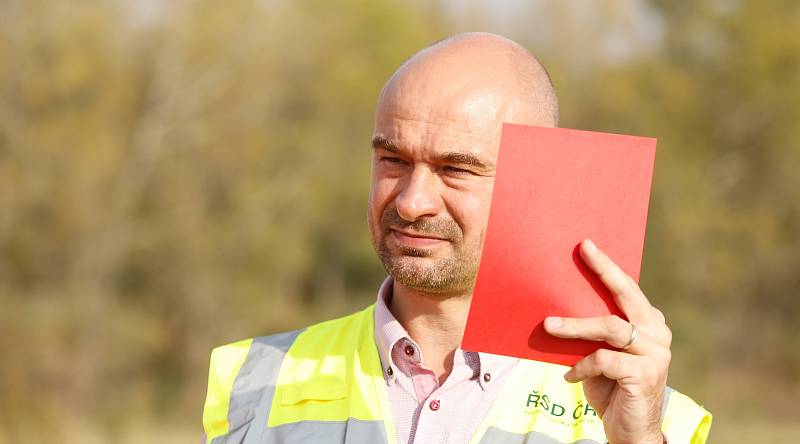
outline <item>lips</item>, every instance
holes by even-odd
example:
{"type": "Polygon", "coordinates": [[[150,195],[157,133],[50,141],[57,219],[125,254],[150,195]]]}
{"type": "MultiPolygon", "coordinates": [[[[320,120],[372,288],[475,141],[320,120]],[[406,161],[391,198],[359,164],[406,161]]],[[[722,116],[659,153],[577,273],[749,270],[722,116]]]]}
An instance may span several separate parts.
{"type": "Polygon", "coordinates": [[[391,234],[397,242],[408,247],[421,248],[434,246],[448,241],[447,240],[434,235],[417,233],[398,230],[396,229],[391,229],[391,234]]]}
{"type": "Polygon", "coordinates": [[[421,239],[440,240],[447,240],[444,238],[433,235],[420,233],[416,233],[397,229],[392,229],[392,231],[406,237],[421,239]]]}

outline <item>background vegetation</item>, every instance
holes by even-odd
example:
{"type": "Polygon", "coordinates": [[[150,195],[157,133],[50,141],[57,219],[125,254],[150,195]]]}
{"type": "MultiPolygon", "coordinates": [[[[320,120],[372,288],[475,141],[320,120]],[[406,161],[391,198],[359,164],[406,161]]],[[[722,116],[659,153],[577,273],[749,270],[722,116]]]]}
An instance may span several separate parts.
{"type": "Polygon", "coordinates": [[[659,144],[642,280],[647,295],[666,312],[676,335],[670,384],[693,396],[716,414],[712,442],[800,442],[797,414],[800,376],[800,192],[800,8],[790,0],[638,1],[505,1],[501,2],[356,0],[144,1],[0,0],[0,443],[198,442],[209,351],[213,346],[249,336],[288,329],[346,313],[370,302],[383,274],[367,240],[365,220],[369,142],[374,102],[382,83],[403,60],[431,41],[464,30],[488,30],[516,39],[541,57],[551,73],[562,100],[562,126],[659,137],[659,144]]]}

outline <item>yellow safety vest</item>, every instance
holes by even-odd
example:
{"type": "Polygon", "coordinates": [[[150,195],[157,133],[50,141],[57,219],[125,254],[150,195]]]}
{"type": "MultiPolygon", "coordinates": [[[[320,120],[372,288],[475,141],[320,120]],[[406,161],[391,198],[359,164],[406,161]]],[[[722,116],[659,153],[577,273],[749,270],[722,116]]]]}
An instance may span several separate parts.
{"type": "MultiPolygon", "coordinates": [[[[395,443],[395,434],[380,360],[374,340],[373,305],[347,317],[325,322],[297,331],[245,340],[216,348],[212,353],[207,397],[203,415],[203,422],[208,444],[325,443],[395,443]]],[[[567,367],[542,362],[523,360],[518,363],[471,440],[473,444],[528,443],[606,443],[602,421],[586,401],[581,383],[571,384],[562,379],[567,367]]],[[[712,419],[709,413],[686,396],[668,388],[663,409],[662,429],[671,444],[700,444],[706,441],[712,419]]]]}

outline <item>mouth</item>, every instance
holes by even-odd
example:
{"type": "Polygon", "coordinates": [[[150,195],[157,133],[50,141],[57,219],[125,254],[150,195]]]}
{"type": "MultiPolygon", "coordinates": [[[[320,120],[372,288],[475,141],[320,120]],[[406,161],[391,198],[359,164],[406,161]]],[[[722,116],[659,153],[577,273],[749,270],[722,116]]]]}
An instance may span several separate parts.
{"type": "Polygon", "coordinates": [[[403,230],[391,229],[390,235],[403,246],[418,248],[433,247],[448,242],[448,240],[435,235],[418,233],[403,230]]]}

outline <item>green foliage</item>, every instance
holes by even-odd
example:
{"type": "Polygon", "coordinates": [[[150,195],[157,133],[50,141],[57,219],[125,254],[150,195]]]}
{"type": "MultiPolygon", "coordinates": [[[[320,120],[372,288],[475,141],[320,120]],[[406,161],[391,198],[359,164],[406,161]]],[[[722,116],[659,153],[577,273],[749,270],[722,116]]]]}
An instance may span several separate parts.
{"type": "Polygon", "coordinates": [[[779,407],[792,404],[800,390],[800,385],[790,376],[800,373],[800,330],[792,326],[800,315],[796,296],[800,288],[800,176],[800,132],[796,124],[800,118],[800,41],[792,35],[800,25],[800,14],[791,12],[788,2],[655,2],[665,28],[661,47],[626,63],[593,70],[588,78],[574,79],[582,101],[591,104],[581,113],[582,103],[564,104],[577,126],[656,136],[659,141],[643,271],[642,284],[656,304],[666,311],[675,332],[673,379],[711,405],[736,416],[764,415],[787,419],[790,412],[779,407]]]}
{"type": "MultiPolygon", "coordinates": [[[[373,105],[383,82],[402,61],[424,45],[463,28],[452,5],[358,0],[293,2],[270,0],[234,2],[0,1],[0,354],[0,442],[101,442],[154,441],[147,429],[172,433],[170,442],[197,442],[209,351],[213,346],[239,338],[293,328],[351,311],[371,301],[384,274],[368,241],[365,218],[373,105]]],[[[800,334],[794,324],[799,314],[800,264],[800,71],[800,13],[789,0],[632,3],[628,4],[564,2],[517,3],[509,18],[475,11],[468,27],[489,29],[520,41],[544,59],[562,98],[562,126],[647,135],[660,138],[641,284],[648,295],[666,313],[676,335],[671,383],[706,403],[726,436],[736,436],[734,425],[719,418],[744,416],[760,424],[787,423],[799,391],[800,334]],[[629,51],[611,56],[600,47],[620,40],[629,51]],[[649,29],[630,31],[631,23],[648,23],[649,29]],[[643,42],[624,41],[625,37],[650,36],[643,42]]]]}
{"type": "Polygon", "coordinates": [[[439,37],[432,19],[394,3],[354,1],[334,2],[182,2],[159,4],[155,18],[136,18],[144,7],[132,2],[14,2],[2,5],[0,101],[0,297],[0,344],[5,355],[0,370],[0,412],[0,434],[15,442],[59,435],[85,422],[104,433],[119,434],[140,415],[189,420],[197,427],[210,348],[243,337],[293,328],[361,306],[371,300],[383,274],[365,233],[372,107],[384,79],[416,49],[439,37]]]}

